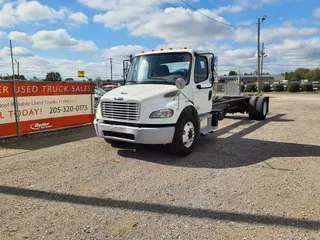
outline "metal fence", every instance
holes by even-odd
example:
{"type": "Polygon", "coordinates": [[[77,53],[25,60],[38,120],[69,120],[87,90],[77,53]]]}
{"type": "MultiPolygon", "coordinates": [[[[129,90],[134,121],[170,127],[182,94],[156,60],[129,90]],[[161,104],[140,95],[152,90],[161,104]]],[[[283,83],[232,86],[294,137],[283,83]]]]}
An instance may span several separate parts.
{"type": "Polygon", "coordinates": [[[0,138],[53,130],[88,124],[92,123],[95,110],[95,102],[94,85],[90,82],[38,82],[22,81],[18,82],[14,81],[0,81],[0,138]]]}

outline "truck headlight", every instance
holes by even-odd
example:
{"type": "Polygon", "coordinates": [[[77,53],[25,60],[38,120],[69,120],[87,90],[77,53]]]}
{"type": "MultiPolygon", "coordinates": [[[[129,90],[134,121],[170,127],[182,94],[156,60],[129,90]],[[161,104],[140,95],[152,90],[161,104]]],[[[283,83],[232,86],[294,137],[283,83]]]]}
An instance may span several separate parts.
{"type": "Polygon", "coordinates": [[[172,109],[163,109],[155,111],[150,114],[149,118],[158,119],[165,118],[169,118],[173,116],[174,112],[172,109]]]}

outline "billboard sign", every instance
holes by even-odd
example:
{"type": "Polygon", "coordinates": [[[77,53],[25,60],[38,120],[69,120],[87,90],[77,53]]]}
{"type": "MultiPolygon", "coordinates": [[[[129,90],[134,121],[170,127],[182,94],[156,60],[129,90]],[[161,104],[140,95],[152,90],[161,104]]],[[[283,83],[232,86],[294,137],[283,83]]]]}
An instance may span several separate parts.
{"type": "MultiPolygon", "coordinates": [[[[45,130],[50,130],[91,123],[93,119],[92,110],[91,88],[94,87],[89,83],[61,83],[29,82],[16,82],[16,94],[17,116],[19,120],[20,129],[19,130],[21,134],[25,134],[45,130]]],[[[16,122],[13,95],[13,82],[0,82],[0,137],[16,135],[16,122]]]]}

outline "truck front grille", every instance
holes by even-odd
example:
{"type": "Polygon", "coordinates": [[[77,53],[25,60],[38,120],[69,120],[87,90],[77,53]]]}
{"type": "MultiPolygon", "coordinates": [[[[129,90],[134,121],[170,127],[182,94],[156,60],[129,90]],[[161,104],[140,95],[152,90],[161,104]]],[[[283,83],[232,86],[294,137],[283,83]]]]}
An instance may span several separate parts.
{"type": "Polygon", "coordinates": [[[101,105],[102,117],[107,119],[124,120],[133,121],[137,121],[139,120],[140,108],[139,103],[133,102],[121,102],[109,101],[105,101],[101,103],[101,105]]]}

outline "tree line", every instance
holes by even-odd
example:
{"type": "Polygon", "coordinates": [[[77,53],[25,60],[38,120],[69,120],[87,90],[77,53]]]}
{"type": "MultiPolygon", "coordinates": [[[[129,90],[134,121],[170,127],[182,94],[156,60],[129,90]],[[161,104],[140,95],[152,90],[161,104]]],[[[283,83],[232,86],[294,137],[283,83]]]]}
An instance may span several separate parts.
{"type": "Polygon", "coordinates": [[[293,72],[285,72],[284,75],[285,79],[290,81],[295,80],[301,80],[306,79],[310,81],[320,81],[320,68],[313,69],[313,70],[306,68],[298,68],[293,72]]]}
{"type": "MultiPolygon", "coordinates": [[[[232,71],[229,72],[228,76],[238,76],[238,72],[232,70],[232,71]]],[[[258,71],[256,70],[250,73],[245,73],[242,75],[257,75],[258,71]]],[[[266,72],[267,73],[262,73],[262,75],[270,75],[270,73],[266,72]]]]}

